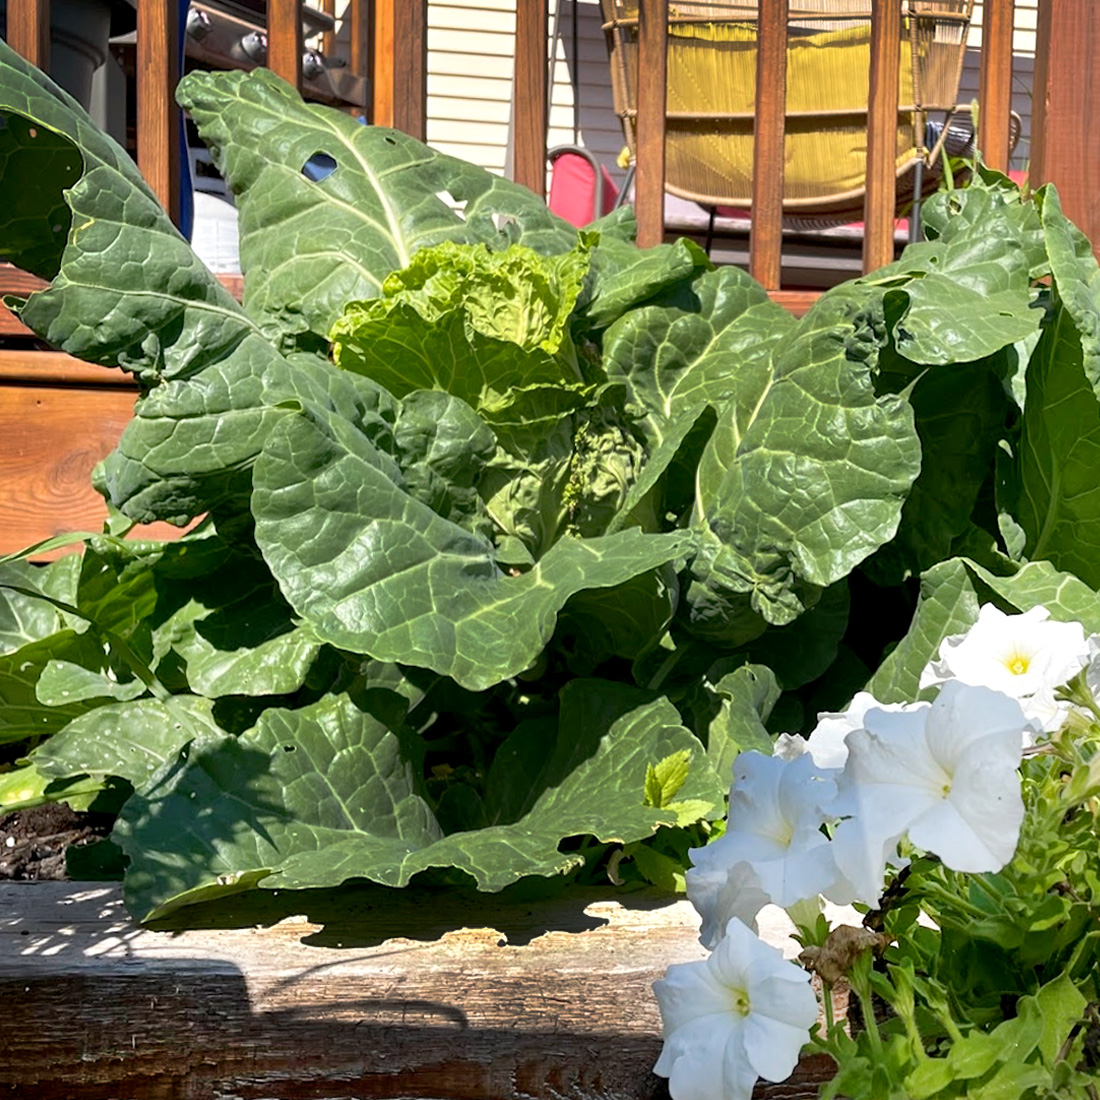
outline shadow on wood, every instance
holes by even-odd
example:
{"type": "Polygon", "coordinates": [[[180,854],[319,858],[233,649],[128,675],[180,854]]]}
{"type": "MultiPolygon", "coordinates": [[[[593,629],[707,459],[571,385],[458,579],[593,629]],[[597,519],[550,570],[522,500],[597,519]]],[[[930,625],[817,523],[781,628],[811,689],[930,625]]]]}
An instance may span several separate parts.
{"type": "MultiPolygon", "coordinates": [[[[650,1071],[660,1050],[660,1021],[650,986],[669,963],[701,958],[695,914],[687,904],[645,892],[579,891],[542,901],[498,900],[452,892],[388,891],[378,888],[275,894],[258,909],[239,903],[189,912],[187,921],[205,926],[185,931],[151,931],[130,923],[115,884],[40,883],[0,886],[0,990],[7,1016],[0,1038],[0,1087],[25,1100],[262,1100],[407,1097],[476,1100],[667,1097],[666,1083],[650,1071]]],[[[805,1062],[789,1082],[757,1089],[767,1100],[809,1100],[830,1070],[820,1059],[805,1062]]]]}

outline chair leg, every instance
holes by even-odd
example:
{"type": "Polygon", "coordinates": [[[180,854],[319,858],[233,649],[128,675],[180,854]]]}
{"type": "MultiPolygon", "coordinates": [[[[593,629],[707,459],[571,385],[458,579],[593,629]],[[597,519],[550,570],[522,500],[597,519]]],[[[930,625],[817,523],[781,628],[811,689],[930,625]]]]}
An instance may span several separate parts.
{"type": "Polygon", "coordinates": [[[709,210],[708,224],[704,250],[709,260],[714,237],[717,208],[712,205],[709,210]]]}
{"type": "Polygon", "coordinates": [[[924,162],[922,157],[914,166],[913,190],[913,202],[909,217],[909,243],[915,243],[922,240],[921,213],[924,167],[924,162]]]}

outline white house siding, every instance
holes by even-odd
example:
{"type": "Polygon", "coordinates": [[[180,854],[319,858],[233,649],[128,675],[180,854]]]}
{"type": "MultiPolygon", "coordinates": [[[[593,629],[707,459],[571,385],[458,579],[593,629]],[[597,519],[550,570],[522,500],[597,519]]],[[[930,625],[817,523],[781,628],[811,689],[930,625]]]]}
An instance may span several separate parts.
{"type": "Polygon", "coordinates": [[[505,173],[509,140],[512,88],[516,0],[432,0],[428,6],[427,142],[435,148],[498,173],[505,173]]]}

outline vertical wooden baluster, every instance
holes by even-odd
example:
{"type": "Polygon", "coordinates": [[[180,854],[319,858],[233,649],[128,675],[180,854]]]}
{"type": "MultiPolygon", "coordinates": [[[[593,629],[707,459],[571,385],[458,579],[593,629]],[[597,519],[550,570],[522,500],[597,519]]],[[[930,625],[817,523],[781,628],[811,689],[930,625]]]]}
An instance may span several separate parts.
{"type": "Polygon", "coordinates": [[[1094,250],[1100,256],[1100,204],[1096,199],[1096,182],[1100,177],[1100,5],[1094,0],[1043,0],[1039,6],[1030,163],[1030,181],[1033,188],[1050,181],[1057,186],[1064,211],[1092,241],[1094,250]]]}
{"type": "Polygon", "coordinates": [[[390,127],[394,126],[394,68],[395,64],[394,17],[395,0],[373,0],[372,41],[372,76],[371,91],[372,103],[371,122],[375,125],[390,127]]]}
{"type": "Polygon", "coordinates": [[[513,107],[514,139],[514,181],[529,188],[542,198],[545,194],[548,63],[548,0],[519,0],[516,17],[515,84],[513,107]]]}
{"type": "Polygon", "coordinates": [[[268,42],[267,67],[298,90],[301,86],[303,42],[301,10],[301,0],[267,0],[267,26],[268,42]]]}
{"type": "Polygon", "coordinates": [[[661,243],[664,235],[665,131],[667,94],[667,36],[668,0],[639,0],[639,26],[637,92],[635,207],[637,223],[637,244],[642,247],[651,247],[661,243]]]}
{"type": "Polygon", "coordinates": [[[7,7],[7,41],[9,46],[29,62],[45,72],[49,68],[50,31],[49,0],[9,0],[7,7]]]}
{"type": "Polygon", "coordinates": [[[396,0],[393,10],[393,126],[421,141],[426,140],[427,104],[427,0],[396,0]]]}
{"type": "MultiPolygon", "coordinates": [[[[334,52],[335,42],[335,31],[324,31],[321,38],[321,50],[324,55],[329,56],[334,52]]],[[[331,17],[335,17],[335,0],[322,0],[321,9],[323,13],[331,17]]]]}
{"type": "Polygon", "coordinates": [[[899,87],[899,67],[901,35],[901,0],[872,0],[869,94],[867,183],[865,201],[865,231],[863,253],[863,271],[867,272],[891,262],[894,257],[894,225],[896,198],[896,169],[899,87]]]}
{"type": "Polygon", "coordinates": [[[177,5],[169,0],[139,0],[137,7],[136,62],[137,148],[138,165],[148,184],[176,224],[180,215],[180,155],[179,111],[175,102],[175,92],[179,77],[179,33],[177,5]]]}
{"type": "Polygon", "coordinates": [[[350,0],[344,14],[344,19],[347,25],[349,40],[349,66],[351,73],[364,79],[365,83],[366,100],[362,109],[357,108],[351,113],[371,118],[371,91],[374,85],[374,72],[373,55],[370,49],[372,20],[374,16],[374,0],[350,0]]]}
{"type": "Polygon", "coordinates": [[[1014,0],[984,0],[983,6],[979,104],[979,146],[985,163],[990,167],[1006,173],[1009,165],[1014,0]]]}
{"type": "Polygon", "coordinates": [[[759,10],[752,194],[752,220],[750,232],[750,272],[767,290],[778,290],[781,279],[782,213],[784,169],[787,22],[790,0],[760,0],[759,10]]]}

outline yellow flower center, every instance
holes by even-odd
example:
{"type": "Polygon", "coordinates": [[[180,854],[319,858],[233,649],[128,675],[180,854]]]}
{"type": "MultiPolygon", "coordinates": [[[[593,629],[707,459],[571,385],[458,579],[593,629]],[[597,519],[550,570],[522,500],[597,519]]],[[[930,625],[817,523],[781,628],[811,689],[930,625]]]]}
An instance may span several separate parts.
{"type": "Polygon", "coordinates": [[[1005,662],[1007,669],[1014,675],[1023,675],[1027,673],[1029,666],[1029,657],[1017,653],[1010,658],[1005,662]]]}
{"type": "Polygon", "coordinates": [[[749,1015],[751,1008],[749,997],[746,991],[738,989],[731,989],[731,994],[732,1010],[734,1014],[743,1017],[749,1015]]]}

